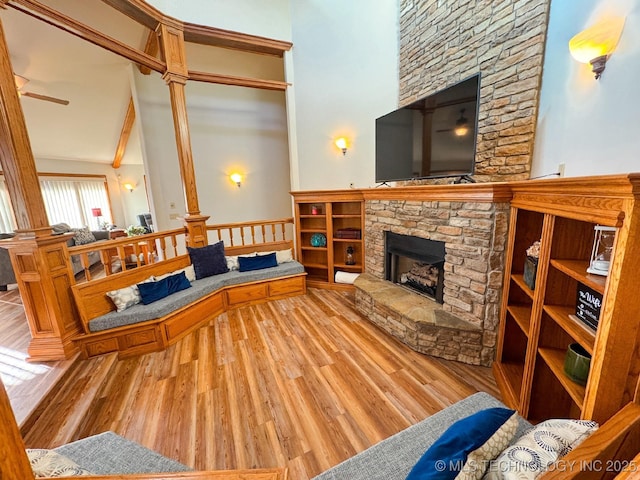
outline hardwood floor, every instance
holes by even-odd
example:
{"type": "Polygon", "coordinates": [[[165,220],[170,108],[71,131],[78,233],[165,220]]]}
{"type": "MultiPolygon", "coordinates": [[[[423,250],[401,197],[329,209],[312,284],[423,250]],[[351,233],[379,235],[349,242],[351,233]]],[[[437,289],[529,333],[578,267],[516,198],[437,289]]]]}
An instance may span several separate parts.
{"type": "Polygon", "coordinates": [[[0,291],[0,377],[7,391],[17,422],[21,425],[29,416],[43,397],[49,392],[72,365],[74,360],[32,363],[28,361],[27,347],[31,338],[22,302],[17,285],[9,285],[8,291],[0,291]]]}
{"type": "Polygon", "coordinates": [[[80,387],[63,389],[70,399],[58,398],[25,435],[26,446],[45,448],[110,429],[193,468],[210,470],[288,466],[291,479],[307,479],[479,389],[499,396],[490,369],[435,359],[416,353],[378,329],[354,310],[352,294],[311,288],[307,295],[229,311],[164,351],[114,362],[100,391],[82,418],[68,419],[74,403],[84,396],[72,391],[87,387],[87,378],[106,366],[93,361],[81,362],[74,371],[80,387]],[[72,422],[78,427],[65,438],[58,433],[72,422]]]}

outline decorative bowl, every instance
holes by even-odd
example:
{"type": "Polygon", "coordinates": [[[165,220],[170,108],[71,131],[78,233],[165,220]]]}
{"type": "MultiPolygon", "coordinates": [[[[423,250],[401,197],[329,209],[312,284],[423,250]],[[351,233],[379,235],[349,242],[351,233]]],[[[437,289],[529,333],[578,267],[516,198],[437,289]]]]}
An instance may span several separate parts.
{"type": "Polygon", "coordinates": [[[310,237],[310,242],[311,246],[316,247],[325,247],[327,244],[327,242],[325,234],[321,233],[315,233],[310,237]]]}

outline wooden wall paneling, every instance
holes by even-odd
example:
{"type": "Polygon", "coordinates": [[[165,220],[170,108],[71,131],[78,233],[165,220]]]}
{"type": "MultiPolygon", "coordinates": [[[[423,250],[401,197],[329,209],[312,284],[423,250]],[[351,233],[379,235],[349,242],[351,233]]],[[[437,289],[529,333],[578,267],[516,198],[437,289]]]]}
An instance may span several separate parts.
{"type": "Polygon", "coordinates": [[[66,252],[66,236],[50,236],[31,239],[15,239],[5,240],[9,246],[10,257],[16,275],[32,337],[28,350],[31,359],[40,361],[68,359],[79,350],[71,339],[81,331],[81,326],[71,293],[73,277],[69,264],[69,258],[66,252]]]}

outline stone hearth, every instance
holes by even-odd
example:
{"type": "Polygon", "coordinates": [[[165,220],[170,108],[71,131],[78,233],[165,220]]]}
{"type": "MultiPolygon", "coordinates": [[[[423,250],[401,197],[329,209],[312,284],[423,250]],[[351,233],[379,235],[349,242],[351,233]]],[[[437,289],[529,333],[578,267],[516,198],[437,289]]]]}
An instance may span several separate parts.
{"type": "Polygon", "coordinates": [[[356,308],[371,321],[418,352],[471,364],[478,364],[482,346],[482,327],[461,319],[447,312],[435,301],[411,292],[400,286],[365,273],[359,276],[355,283],[356,291],[356,308]]]}
{"type": "Polygon", "coordinates": [[[365,194],[365,273],[356,283],[356,306],[371,321],[416,350],[427,354],[478,365],[490,365],[494,358],[503,278],[505,249],[507,240],[509,204],[497,187],[476,185],[467,186],[431,187],[400,187],[365,194]],[[434,301],[385,280],[385,235],[386,231],[444,242],[445,250],[443,304],[439,305],[434,301]],[[454,197],[461,201],[450,201],[454,197]]]}

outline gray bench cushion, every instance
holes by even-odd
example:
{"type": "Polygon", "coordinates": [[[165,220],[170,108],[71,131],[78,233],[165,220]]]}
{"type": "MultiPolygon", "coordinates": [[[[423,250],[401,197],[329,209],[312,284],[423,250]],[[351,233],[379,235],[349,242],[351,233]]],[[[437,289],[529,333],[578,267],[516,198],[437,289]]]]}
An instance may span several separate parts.
{"type": "Polygon", "coordinates": [[[192,282],[191,288],[175,293],[156,302],[146,305],[139,304],[120,312],[113,311],[89,321],[88,325],[91,332],[97,332],[126,325],[130,325],[162,317],[182,307],[190,304],[202,297],[223,287],[264,280],[304,273],[304,266],[296,261],[279,264],[275,267],[246,272],[232,271],[222,274],[209,277],[192,282]]]}
{"type": "MultiPolygon", "coordinates": [[[[315,477],[314,480],[396,480],[405,479],[413,466],[427,449],[440,437],[448,427],[458,420],[484,409],[496,407],[507,407],[488,393],[481,392],[470,396],[458,402],[393,436],[386,439],[315,477]]],[[[522,435],[532,425],[522,418],[516,433],[516,438],[522,435]]]]}
{"type": "Polygon", "coordinates": [[[165,457],[134,442],[128,440],[112,432],[106,432],[70,443],[54,449],[57,452],[69,458],[85,469],[95,474],[105,475],[110,474],[158,473],[188,471],[190,468],[180,463],[165,457]]]}

